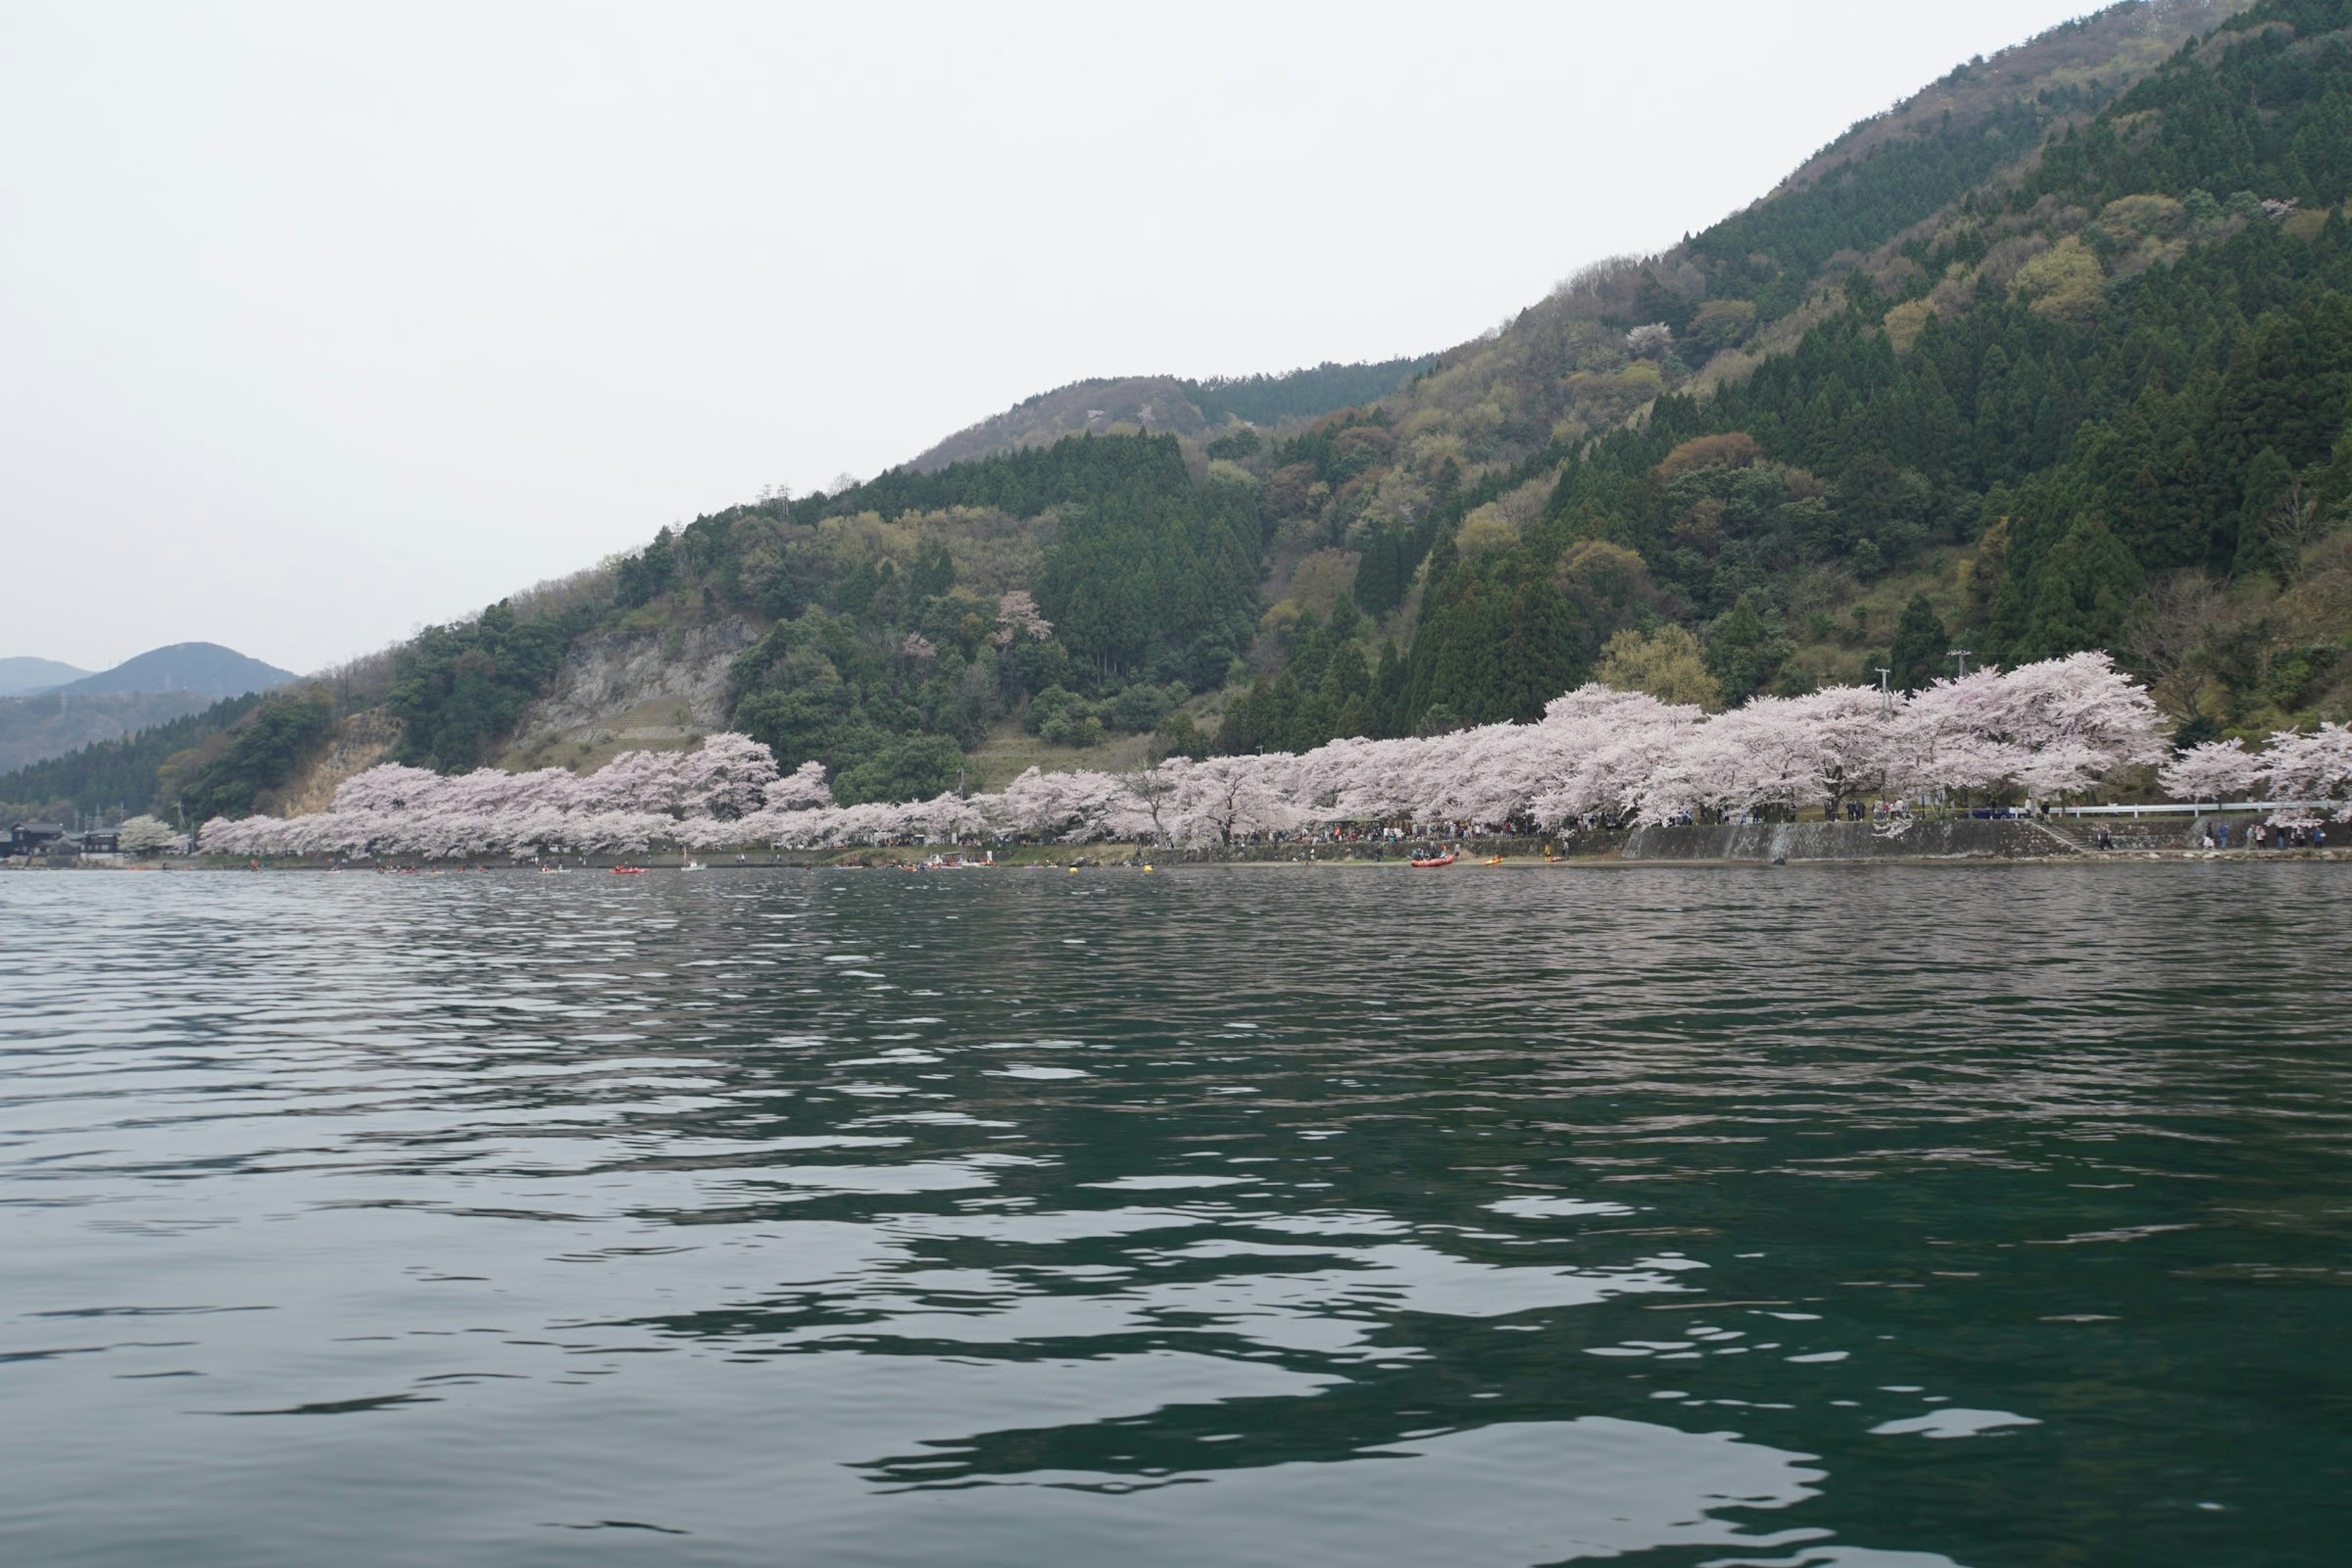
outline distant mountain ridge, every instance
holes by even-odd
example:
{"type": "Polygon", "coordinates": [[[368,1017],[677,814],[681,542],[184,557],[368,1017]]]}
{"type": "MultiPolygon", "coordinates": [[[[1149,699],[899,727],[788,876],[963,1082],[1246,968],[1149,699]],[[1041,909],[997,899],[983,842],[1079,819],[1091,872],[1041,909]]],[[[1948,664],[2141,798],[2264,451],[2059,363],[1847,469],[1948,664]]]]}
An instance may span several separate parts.
{"type": "MultiPolygon", "coordinates": [[[[25,697],[0,698],[0,776],[89,747],[122,740],[183,718],[211,704],[216,700],[186,691],[62,694],[53,690],[25,697]]],[[[0,788],[0,799],[23,800],[22,796],[0,788]]]]}
{"type": "Polygon", "coordinates": [[[1006,411],[954,433],[920,454],[907,466],[919,472],[935,472],[950,464],[1050,443],[1071,435],[1124,432],[1196,437],[1227,426],[1233,419],[1267,426],[1304,420],[1388,396],[1438,360],[1432,354],[1372,363],[1329,363],[1284,373],[1192,380],[1166,375],[1085,380],[1032,396],[1006,411]]]}
{"type": "Polygon", "coordinates": [[[63,681],[43,680],[29,690],[0,691],[0,775],[100,743],[122,740],[194,713],[222,700],[270,691],[295,682],[297,675],[215,643],[190,642],[149,650],[100,673],[89,674],[53,661],[27,658],[0,661],[0,678],[18,665],[68,672],[63,681]]]}
{"type": "Polygon", "coordinates": [[[71,680],[51,689],[68,696],[140,692],[185,692],[195,696],[220,698],[271,689],[295,681],[298,675],[212,642],[189,642],[152,649],[100,673],[71,680]]]}
{"type": "Polygon", "coordinates": [[[27,695],[46,691],[89,676],[91,672],[58,661],[30,657],[0,658],[0,698],[27,695]]]}
{"type": "Polygon", "coordinates": [[[1025,447],[1049,445],[1067,435],[1108,433],[1122,426],[1129,432],[1198,437],[1210,428],[1210,416],[1185,394],[1183,382],[1170,376],[1087,379],[1032,396],[1010,409],[952,434],[916,457],[907,467],[922,473],[936,472],[954,463],[1025,447]]]}

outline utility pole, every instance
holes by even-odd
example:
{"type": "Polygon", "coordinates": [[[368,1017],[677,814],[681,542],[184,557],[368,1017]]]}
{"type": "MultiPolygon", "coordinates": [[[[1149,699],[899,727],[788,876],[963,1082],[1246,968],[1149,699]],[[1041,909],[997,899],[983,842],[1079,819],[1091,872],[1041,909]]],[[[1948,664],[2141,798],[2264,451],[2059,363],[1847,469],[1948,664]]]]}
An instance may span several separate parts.
{"type": "Polygon", "coordinates": [[[1966,662],[1969,658],[1973,656],[1974,650],[1960,648],[1948,650],[1948,657],[1952,658],[1958,662],[1958,677],[1964,679],[1966,675],[1966,662]]]}
{"type": "Polygon", "coordinates": [[[1892,694],[1889,683],[1891,669],[1885,667],[1874,667],[1880,678],[1879,685],[1882,696],[1882,716],[1891,717],[1892,710],[1892,694]]]}

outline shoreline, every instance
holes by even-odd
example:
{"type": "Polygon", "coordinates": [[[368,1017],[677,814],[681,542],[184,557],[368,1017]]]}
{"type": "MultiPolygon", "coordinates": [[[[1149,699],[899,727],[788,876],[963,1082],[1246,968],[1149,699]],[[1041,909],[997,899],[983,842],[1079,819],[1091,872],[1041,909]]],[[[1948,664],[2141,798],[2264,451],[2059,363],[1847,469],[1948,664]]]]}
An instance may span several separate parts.
{"type": "MultiPolygon", "coordinates": [[[[2131,847],[2047,854],[1883,854],[1842,856],[1685,856],[1656,858],[1608,853],[1555,858],[1507,854],[1497,859],[1466,857],[1451,868],[1413,868],[1404,857],[1222,855],[1107,857],[1083,854],[1033,854],[961,868],[926,868],[921,854],[898,855],[888,850],[851,851],[831,856],[789,854],[742,863],[714,861],[698,864],[692,872],[853,871],[888,870],[945,874],[949,871],[1129,871],[1157,874],[1228,868],[1387,871],[1591,871],[1769,869],[1844,867],[1944,867],[2146,865],[2152,864],[2307,864],[2352,862],[2352,847],[2212,849],[2131,847]]],[[[63,867],[0,866],[0,873],[251,873],[256,871],[431,876],[497,873],[514,875],[608,875],[624,863],[646,874],[687,875],[688,868],[673,857],[620,860],[599,857],[561,867],[490,860],[383,864],[299,858],[245,859],[226,858],[63,867]]]]}
{"type": "MultiPolygon", "coordinates": [[[[433,859],[402,855],[355,860],[335,855],[263,857],[200,854],[188,859],[77,866],[88,869],[302,869],[433,875],[492,869],[597,874],[625,867],[649,871],[780,869],[1076,869],[1118,868],[1159,871],[1221,865],[1411,868],[1413,848],[1444,844],[1459,857],[1447,869],[1839,865],[1879,864],[1948,865],[2352,859],[2352,827],[2340,827],[2335,846],[2208,847],[2216,819],[2201,816],[2094,824],[2030,817],[1970,817],[1655,826],[1548,834],[1477,834],[1392,840],[1288,841],[1178,849],[1128,841],[1076,844],[1024,844],[984,849],[909,845],[793,850],[709,849],[653,854],[571,853],[547,857],[503,855],[433,859]],[[985,854],[987,866],[926,867],[924,863],[944,853],[963,860],[985,854]]],[[[17,871],[50,868],[19,861],[5,865],[17,871]]]]}

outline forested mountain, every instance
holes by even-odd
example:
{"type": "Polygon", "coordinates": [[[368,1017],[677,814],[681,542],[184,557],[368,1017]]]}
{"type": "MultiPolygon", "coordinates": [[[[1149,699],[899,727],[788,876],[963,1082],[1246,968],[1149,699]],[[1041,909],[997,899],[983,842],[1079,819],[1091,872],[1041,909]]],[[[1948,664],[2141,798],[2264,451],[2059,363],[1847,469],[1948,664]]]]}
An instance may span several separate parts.
{"type": "Polygon", "coordinates": [[[1766,198],[1659,255],[1591,267],[1498,331],[1414,366],[1404,386],[1380,395],[1387,365],[1214,384],[1087,383],[983,438],[826,496],[772,497],[664,531],[646,549],[266,703],[180,763],[181,789],[215,803],[265,799],[361,712],[382,723],[379,753],[440,769],[586,761],[535,740],[530,714],[596,638],[652,647],[733,628],[726,717],[795,764],[821,761],[843,802],[923,795],[955,784],[974,747],[1016,740],[1077,766],[1108,734],[1156,732],[1164,749],[1297,750],[1339,735],[1413,733],[1533,713],[1586,678],[1712,706],[1889,675],[1908,689],[1952,668],[1953,652],[2005,662],[2105,647],[2147,680],[2184,732],[2260,731],[2352,710],[2352,0],[2264,0],[2254,6],[2125,4],[1954,73],[1825,150],[1766,198]],[[1111,421],[1108,388],[1189,412],[1111,421]],[[1368,400],[1297,418],[1325,396],[1368,400]]]}
{"type": "Polygon", "coordinates": [[[10,823],[27,817],[57,817],[76,812],[121,817],[155,810],[170,815],[178,794],[176,785],[196,761],[199,748],[221,735],[262,703],[260,696],[250,694],[217,701],[199,711],[145,727],[127,738],[90,744],[0,775],[0,820],[10,823]]]}
{"type": "MultiPolygon", "coordinates": [[[[289,673],[215,644],[194,643],[152,649],[100,673],[90,674],[56,664],[49,668],[68,671],[68,679],[44,682],[33,695],[0,694],[0,774],[92,746],[121,740],[199,711],[215,700],[274,689],[296,679],[289,673]]],[[[0,778],[0,802],[10,798],[8,784],[0,778]]],[[[44,667],[47,660],[13,660],[8,663],[44,667]]]]}
{"type": "Polygon", "coordinates": [[[196,641],[153,648],[100,673],[81,677],[54,689],[70,694],[181,691],[215,699],[271,689],[296,680],[294,674],[217,644],[196,641]]]}
{"type": "MultiPolygon", "coordinates": [[[[2345,440],[2347,357],[2347,7],[2326,0],[2276,0],[2187,40],[2127,90],[2084,76],[1983,109],[1963,150],[1895,138],[1652,259],[1594,268],[1493,342],[1456,351],[1402,400],[1340,416],[1252,462],[1284,534],[1335,552],[1357,610],[1388,617],[1377,636],[1336,628],[1307,602],[1284,632],[1286,669],[1231,710],[1226,743],[1293,747],[1328,738],[1366,666],[1371,725],[1381,732],[1533,714],[1546,694],[1596,672],[1726,701],[1892,670],[1907,685],[1950,668],[1949,647],[2006,661],[2099,646],[2128,658],[2199,732],[2341,716],[2352,695],[2336,672],[2352,623],[2352,566],[2338,531],[2352,478],[2345,440]],[[2038,121],[2047,127],[2025,153],[1970,177],[2038,121]]],[[[2133,20],[2127,6],[2062,35],[2133,20]]]]}
{"type": "Polygon", "coordinates": [[[34,694],[49,690],[92,673],[61,662],[33,657],[0,658],[0,698],[34,694]]]}
{"type": "Polygon", "coordinates": [[[32,696],[0,698],[0,774],[88,746],[111,742],[202,710],[210,699],[189,692],[142,692],[67,694],[52,690],[32,696]]]}
{"type": "Polygon", "coordinates": [[[774,626],[736,666],[737,726],[771,744],[784,765],[824,760],[843,798],[900,798],[952,784],[967,748],[992,721],[1022,706],[1033,729],[1053,741],[1086,741],[1109,727],[1149,731],[1192,694],[1223,685],[1254,635],[1259,575],[1259,517],[1249,485],[1212,473],[1195,477],[1174,437],[1079,437],[927,473],[898,469],[849,490],[706,517],[620,563],[616,595],[625,607],[685,595],[714,608],[749,607],[774,626]]]}

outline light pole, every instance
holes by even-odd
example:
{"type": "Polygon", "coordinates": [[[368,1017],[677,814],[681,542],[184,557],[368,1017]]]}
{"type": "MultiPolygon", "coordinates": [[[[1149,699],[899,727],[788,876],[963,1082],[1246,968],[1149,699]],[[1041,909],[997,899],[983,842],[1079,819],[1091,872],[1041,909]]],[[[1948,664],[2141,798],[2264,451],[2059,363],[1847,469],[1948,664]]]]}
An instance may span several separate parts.
{"type": "Polygon", "coordinates": [[[1948,657],[1953,658],[1958,663],[1959,679],[1966,679],[1966,662],[1969,658],[1973,656],[1974,650],[1960,648],[1948,650],[1948,657]]]}
{"type": "Polygon", "coordinates": [[[1880,678],[1879,685],[1882,696],[1882,713],[1884,717],[1891,717],[1892,708],[1892,694],[1889,683],[1891,669],[1885,667],[1874,667],[1880,678]]]}

